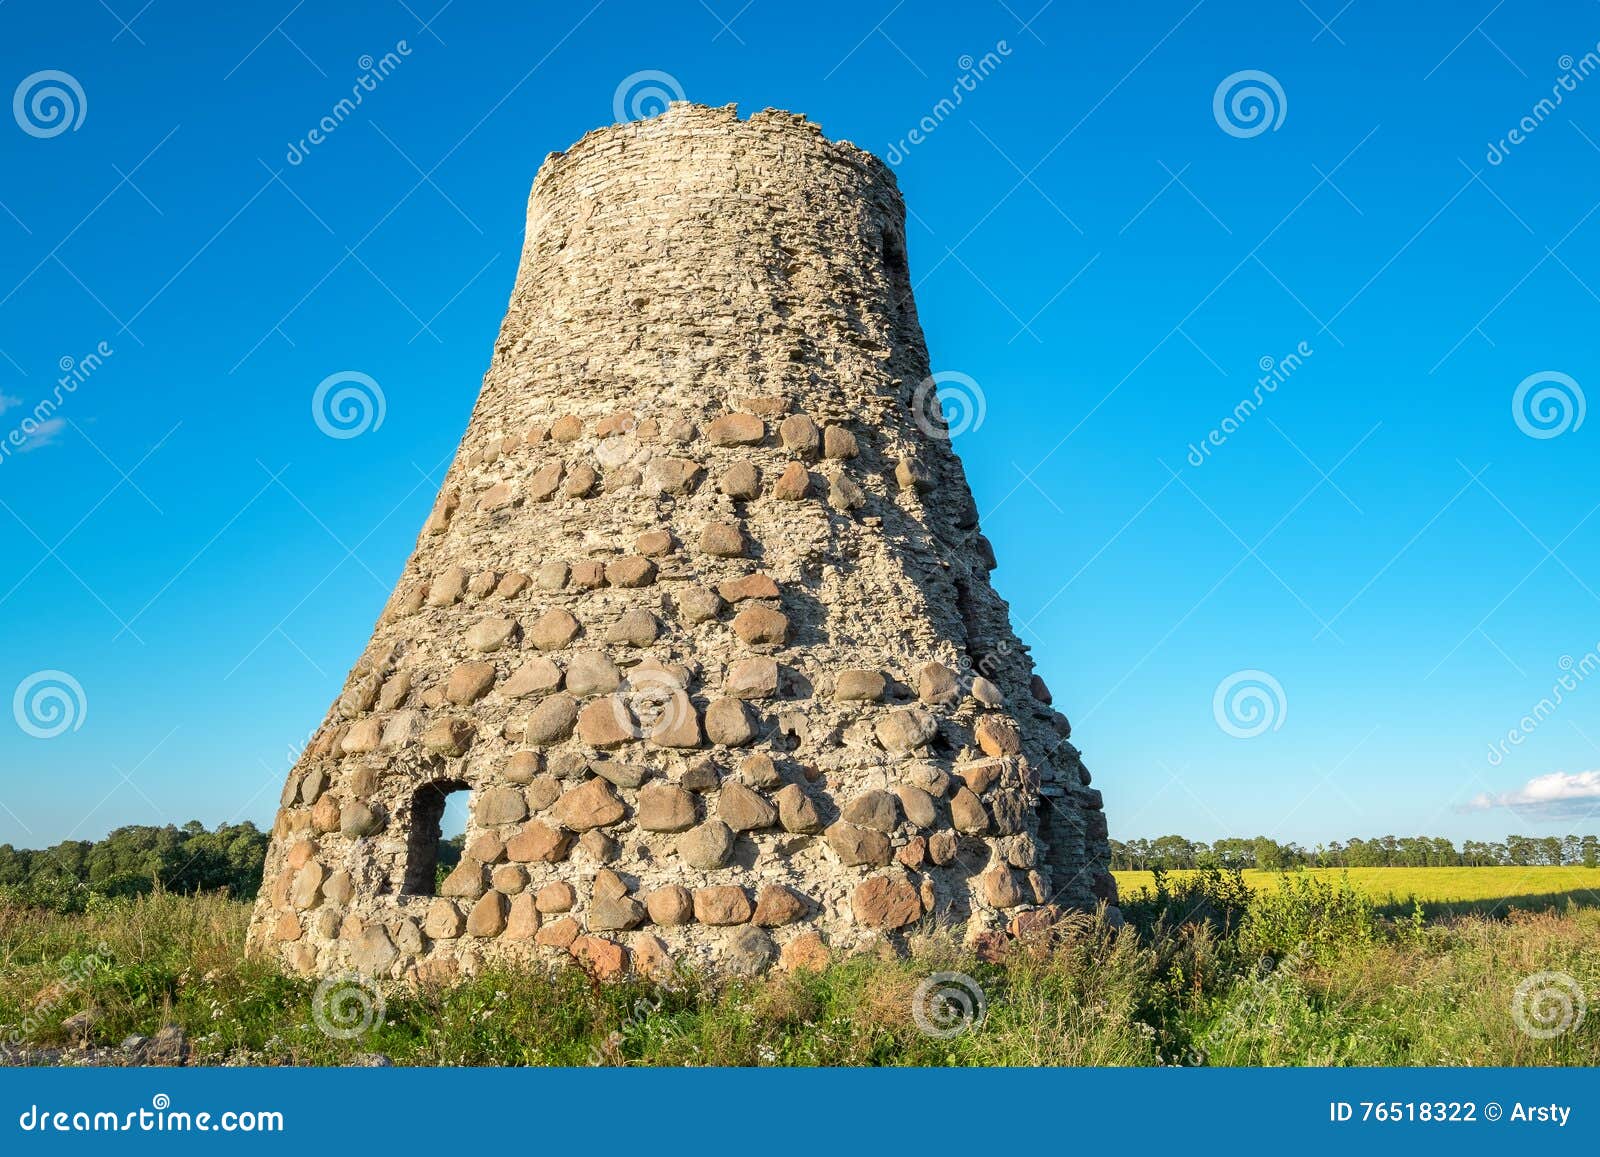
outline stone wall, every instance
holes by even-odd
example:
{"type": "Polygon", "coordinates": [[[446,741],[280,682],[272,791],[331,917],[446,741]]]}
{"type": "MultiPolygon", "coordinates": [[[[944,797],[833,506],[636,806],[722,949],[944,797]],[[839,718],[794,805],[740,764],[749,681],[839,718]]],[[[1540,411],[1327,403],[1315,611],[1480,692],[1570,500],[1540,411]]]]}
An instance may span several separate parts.
{"type": "Polygon", "coordinates": [[[447,976],[494,960],[577,957],[604,976],[680,958],[704,969],[755,971],[939,924],[992,933],[1032,908],[1114,903],[1101,802],[987,575],[995,564],[960,464],[921,383],[930,372],[905,260],[904,207],[888,168],[795,115],[678,105],[654,119],[598,130],[545,162],[533,186],[518,280],[472,420],[419,542],[347,685],[286,783],[250,944],[298,971],[447,976]],[[433,853],[445,790],[471,790],[466,856],[434,892],[433,853]]]}

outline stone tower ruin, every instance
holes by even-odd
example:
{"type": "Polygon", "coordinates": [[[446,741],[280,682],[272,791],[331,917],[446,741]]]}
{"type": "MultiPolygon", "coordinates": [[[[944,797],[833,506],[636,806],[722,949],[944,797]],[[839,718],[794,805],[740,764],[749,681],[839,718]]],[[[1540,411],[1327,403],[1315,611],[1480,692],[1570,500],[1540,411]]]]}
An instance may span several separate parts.
{"type": "Polygon", "coordinates": [[[920,928],[947,927],[971,937],[1115,899],[1101,801],[988,576],[995,560],[935,396],[907,268],[904,206],[889,168],[796,115],[674,104],[663,116],[595,131],[544,162],[531,191],[524,251],[506,317],[466,435],[397,587],[335,705],[287,778],[249,944],[296,971],[446,978],[494,963],[575,957],[603,977],[682,962],[713,973],[805,964],[920,928]],[[440,868],[440,820],[448,794],[471,793],[464,854],[448,873],[440,868]]]}

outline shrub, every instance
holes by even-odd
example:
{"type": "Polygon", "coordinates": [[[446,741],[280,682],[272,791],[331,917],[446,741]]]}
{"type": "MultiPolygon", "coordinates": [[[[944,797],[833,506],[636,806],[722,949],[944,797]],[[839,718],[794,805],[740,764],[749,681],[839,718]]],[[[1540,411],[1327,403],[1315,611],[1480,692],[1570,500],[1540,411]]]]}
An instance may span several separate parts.
{"type": "Polygon", "coordinates": [[[1342,876],[1336,882],[1302,874],[1285,873],[1277,890],[1266,890],[1254,896],[1240,930],[1240,947],[1245,954],[1280,960],[1306,949],[1320,957],[1330,951],[1373,942],[1385,934],[1373,901],[1342,876]]]}

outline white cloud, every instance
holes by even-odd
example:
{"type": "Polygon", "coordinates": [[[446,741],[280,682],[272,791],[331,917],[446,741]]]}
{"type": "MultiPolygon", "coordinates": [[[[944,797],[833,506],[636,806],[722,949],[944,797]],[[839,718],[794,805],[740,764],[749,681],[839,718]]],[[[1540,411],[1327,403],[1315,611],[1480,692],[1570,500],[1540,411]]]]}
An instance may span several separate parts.
{"type": "Polygon", "coordinates": [[[1600,813],[1600,770],[1589,770],[1574,773],[1554,772],[1533,778],[1515,790],[1495,795],[1482,793],[1469,802],[1463,810],[1475,811],[1502,808],[1513,810],[1528,818],[1553,821],[1591,818],[1600,813]]]}
{"type": "Polygon", "coordinates": [[[0,393],[0,414],[3,414],[10,409],[21,404],[21,399],[17,397],[0,393]]]}
{"type": "Polygon", "coordinates": [[[56,417],[39,422],[20,449],[25,453],[40,449],[53,443],[55,439],[66,426],[66,419],[56,417]]]}

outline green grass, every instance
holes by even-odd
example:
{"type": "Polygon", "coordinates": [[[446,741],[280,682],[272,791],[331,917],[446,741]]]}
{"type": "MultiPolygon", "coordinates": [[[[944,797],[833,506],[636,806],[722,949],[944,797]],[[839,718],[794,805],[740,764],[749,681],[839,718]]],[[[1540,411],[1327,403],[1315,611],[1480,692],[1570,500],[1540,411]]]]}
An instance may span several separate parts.
{"type": "Polygon", "coordinates": [[[575,968],[485,974],[449,987],[387,986],[384,1016],[361,1036],[345,1041],[319,1031],[313,1013],[315,982],[286,977],[241,955],[248,906],[219,897],[155,895],[94,904],[78,916],[0,906],[0,1037],[80,1056],[63,1020],[84,1008],[98,1010],[89,1041],[103,1046],[174,1023],[186,1032],[199,1064],[339,1064],[376,1052],[400,1064],[925,1065],[1386,1064],[1600,1064],[1600,1011],[1556,1038],[1540,1041],[1518,1030],[1510,1010],[1516,986],[1535,972],[1562,972],[1600,1001],[1600,911],[1571,906],[1504,917],[1387,918],[1362,890],[1304,875],[1253,893],[1236,879],[1214,873],[1172,885],[1164,894],[1124,895],[1131,926],[1118,934],[1091,918],[1072,918],[1051,935],[1014,942],[1003,963],[986,963],[933,935],[917,936],[908,953],[876,952],[838,961],[824,972],[718,985],[687,977],[665,988],[647,981],[598,986],[575,968]],[[911,1013],[919,983],[941,970],[968,974],[986,994],[988,1015],[982,1026],[947,1041],[923,1033],[911,1013]]]}
{"type": "MultiPolygon", "coordinates": [[[[1287,873],[1250,869],[1242,871],[1243,880],[1253,889],[1276,889],[1285,877],[1309,876],[1325,880],[1345,879],[1381,907],[1392,911],[1410,911],[1414,902],[1421,902],[1427,915],[1504,912],[1512,908],[1537,910],[1560,905],[1569,899],[1581,907],[1600,907],[1600,867],[1562,866],[1513,867],[1491,866],[1487,867],[1388,867],[1300,869],[1287,873]]],[[[1153,873],[1146,871],[1120,871],[1113,873],[1124,895],[1153,887],[1153,873]]],[[[1197,871],[1181,870],[1167,873],[1174,880],[1195,877],[1197,871]]]]}

